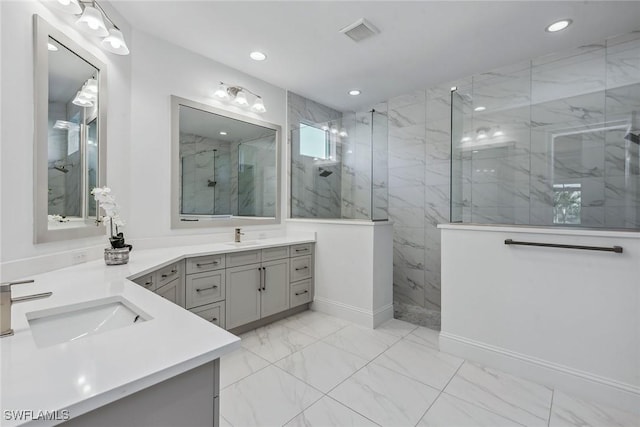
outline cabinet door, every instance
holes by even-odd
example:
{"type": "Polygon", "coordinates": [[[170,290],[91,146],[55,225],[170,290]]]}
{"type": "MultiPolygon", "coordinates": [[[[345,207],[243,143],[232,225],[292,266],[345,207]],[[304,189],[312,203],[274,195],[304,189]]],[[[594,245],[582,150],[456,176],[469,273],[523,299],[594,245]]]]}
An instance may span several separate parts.
{"type": "Polygon", "coordinates": [[[261,318],[289,309],[289,299],[290,295],[289,288],[289,259],[280,260],[263,263],[263,289],[261,293],[261,318]]]}
{"type": "Polygon", "coordinates": [[[184,283],[182,278],[178,277],[171,282],[157,289],[156,293],[161,296],[184,308],[185,307],[184,300],[184,283]]]}
{"type": "Polygon", "coordinates": [[[229,329],[260,319],[261,274],[261,264],[253,264],[245,266],[226,269],[226,328],[229,329]]]}

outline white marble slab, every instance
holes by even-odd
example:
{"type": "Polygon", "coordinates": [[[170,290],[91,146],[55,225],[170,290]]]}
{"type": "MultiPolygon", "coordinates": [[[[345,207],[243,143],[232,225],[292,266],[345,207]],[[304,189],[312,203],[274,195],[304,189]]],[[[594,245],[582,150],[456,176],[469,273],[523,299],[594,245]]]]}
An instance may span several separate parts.
{"type": "Polygon", "coordinates": [[[321,391],[326,393],[364,366],[368,360],[339,349],[320,341],[310,345],[302,350],[280,360],[275,365],[321,391]]]}
{"type": "Polygon", "coordinates": [[[308,335],[320,339],[325,337],[351,324],[349,322],[315,311],[308,310],[287,318],[279,322],[280,324],[308,335]]]}
{"type": "Polygon", "coordinates": [[[390,334],[369,329],[354,325],[350,325],[323,339],[323,342],[366,359],[370,360],[377,356],[401,338],[390,334]]]}
{"type": "Polygon", "coordinates": [[[224,356],[220,360],[220,390],[248,376],[271,364],[266,360],[249,351],[244,348],[238,348],[233,352],[224,356]]]}
{"type": "Polygon", "coordinates": [[[330,397],[325,396],[285,425],[288,427],[326,427],[331,426],[374,427],[379,425],[348,408],[330,397]]]}
{"type": "Polygon", "coordinates": [[[377,423],[384,426],[398,426],[415,425],[438,395],[438,391],[430,387],[381,366],[370,364],[358,372],[333,390],[328,395],[377,423]]]}
{"type": "Polygon", "coordinates": [[[545,426],[548,422],[552,391],[548,388],[529,381],[466,361],[445,389],[444,392],[528,426],[545,426]]]}
{"type": "Polygon", "coordinates": [[[305,347],[316,341],[316,338],[286,327],[280,324],[272,324],[251,331],[241,335],[242,343],[243,347],[272,363],[305,347]]]}
{"type": "Polygon", "coordinates": [[[322,397],[321,393],[298,379],[274,366],[270,366],[222,390],[220,396],[220,413],[232,426],[281,426],[322,397]]]}
{"type": "Polygon", "coordinates": [[[515,427],[523,425],[513,421],[447,394],[443,392],[417,425],[417,427],[515,427]]]}
{"type": "Polygon", "coordinates": [[[557,390],[555,390],[553,396],[553,402],[551,410],[550,427],[574,427],[578,426],[605,427],[635,427],[640,426],[640,415],[630,413],[614,408],[579,399],[557,390]]]}

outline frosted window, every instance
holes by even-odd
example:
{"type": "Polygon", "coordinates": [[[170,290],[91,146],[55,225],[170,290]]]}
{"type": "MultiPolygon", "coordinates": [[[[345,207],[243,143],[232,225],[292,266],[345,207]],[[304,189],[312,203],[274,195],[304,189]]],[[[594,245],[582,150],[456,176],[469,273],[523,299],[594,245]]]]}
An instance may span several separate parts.
{"type": "Polygon", "coordinates": [[[329,156],[329,143],[328,132],[324,130],[315,127],[300,123],[300,155],[321,159],[327,159],[329,156]]]}

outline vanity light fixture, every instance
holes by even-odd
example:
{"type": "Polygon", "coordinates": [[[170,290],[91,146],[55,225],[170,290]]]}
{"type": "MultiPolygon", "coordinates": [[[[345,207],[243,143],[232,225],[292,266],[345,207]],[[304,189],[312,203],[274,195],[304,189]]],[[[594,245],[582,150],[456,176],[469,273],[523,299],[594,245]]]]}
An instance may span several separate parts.
{"type": "Polygon", "coordinates": [[[258,51],[254,51],[250,53],[250,58],[256,61],[263,61],[268,57],[262,52],[258,51]]]}
{"type": "Polygon", "coordinates": [[[361,94],[361,91],[357,89],[353,89],[353,90],[348,91],[349,95],[353,96],[357,96],[361,94]]]}
{"type": "Polygon", "coordinates": [[[71,14],[78,15],[82,13],[82,9],[78,1],[79,0],[52,0],[47,2],[53,6],[53,7],[71,14]]]}
{"type": "Polygon", "coordinates": [[[563,19],[558,21],[557,21],[547,26],[545,30],[547,32],[557,32],[565,29],[572,23],[572,19],[563,19]]]}
{"type": "Polygon", "coordinates": [[[42,0],[48,5],[73,15],[81,15],[76,21],[76,24],[81,31],[89,35],[103,38],[100,44],[103,49],[112,53],[120,55],[127,55],[130,53],[121,31],[96,0],[42,0]],[[105,24],[105,20],[109,23],[110,28],[105,24]]]}
{"type": "Polygon", "coordinates": [[[214,93],[214,97],[215,97],[221,100],[229,100],[241,107],[247,107],[250,105],[247,97],[247,93],[255,97],[254,101],[250,108],[252,112],[260,113],[264,113],[267,111],[261,96],[246,88],[239,86],[231,86],[221,81],[217,89],[214,93]]]}
{"type": "Polygon", "coordinates": [[[75,97],[72,102],[75,105],[82,107],[92,107],[94,106],[94,102],[84,93],[82,91],[78,91],[75,97]]]}
{"type": "Polygon", "coordinates": [[[76,22],[80,30],[92,36],[105,37],[109,35],[109,32],[106,27],[101,13],[96,7],[90,6],[85,6],[83,13],[76,22]]]}

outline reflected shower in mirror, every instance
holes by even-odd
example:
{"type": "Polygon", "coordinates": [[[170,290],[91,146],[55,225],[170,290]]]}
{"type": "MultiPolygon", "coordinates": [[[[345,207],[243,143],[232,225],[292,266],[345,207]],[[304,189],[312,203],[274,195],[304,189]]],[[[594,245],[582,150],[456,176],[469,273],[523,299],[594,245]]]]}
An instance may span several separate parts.
{"type": "Polygon", "coordinates": [[[106,130],[106,66],[93,55],[35,14],[34,18],[35,38],[35,175],[36,185],[34,189],[35,221],[35,239],[37,243],[78,238],[104,234],[104,227],[97,227],[95,202],[90,193],[92,189],[105,184],[106,130]]]}
{"type": "Polygon", "coordinates": [[[95,204],[91,202],[90,192],[97,184],[98,151],[97,125],[98,97],[97,69],[53,38],[49,36],[48,47],[49,69],[48,134],[48,214],[50,218],[50,228],[57,225],[52,223],[95,215],[95,204]]]}
{"type": "Polygon", "coordinates": [[[231,225],[239,223],[250,224],[256,222],[275,221],[279,215],[278,208],[278,151],[279,127],[263,122],[246,118],[205,105],[173,97],[174,103],[174,131],[174,151],[177,148],[174,181],[174,189],[178,190],[174,197],[174,227],[231,225]]]}

